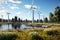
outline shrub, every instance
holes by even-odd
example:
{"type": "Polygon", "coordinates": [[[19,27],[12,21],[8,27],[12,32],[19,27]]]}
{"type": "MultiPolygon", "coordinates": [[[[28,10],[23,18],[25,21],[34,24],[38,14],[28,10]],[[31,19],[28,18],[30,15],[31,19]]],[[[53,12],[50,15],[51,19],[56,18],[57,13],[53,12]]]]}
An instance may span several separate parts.
{"type": "Polygon", "coordinates": [[[37,32],[31,32],[30,35],[30,39],[33,40],[43,40],[43,38],[39,36],[37,32]]]}
{"type": "Polygon", "coordinates": [[[44,33],[48,35],[56,35],[57,34],[57,30],[51,30],[47,29],[49,30],[44,30],[44,33]]]}
{"type": "Polygon", "coordinates": [[[15,40],[17,36],[17,35],[13,33],[14,34],[9,33],[5,34],[6,33],[1,33],[0,36],[0,40],[15,40]]]}

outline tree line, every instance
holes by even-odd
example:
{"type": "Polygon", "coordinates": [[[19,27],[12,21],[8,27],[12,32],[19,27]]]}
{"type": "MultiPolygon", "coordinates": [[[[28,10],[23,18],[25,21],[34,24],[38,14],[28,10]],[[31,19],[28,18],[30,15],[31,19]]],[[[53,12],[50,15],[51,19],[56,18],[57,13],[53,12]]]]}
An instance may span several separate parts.
{"type": "Polygon", "coordinates": [[[54,10],[54,13],[50,12],[49,15],[49,21],[52,22],[60,22],[60,7],[58,6],[56,6],[54,10]]]}

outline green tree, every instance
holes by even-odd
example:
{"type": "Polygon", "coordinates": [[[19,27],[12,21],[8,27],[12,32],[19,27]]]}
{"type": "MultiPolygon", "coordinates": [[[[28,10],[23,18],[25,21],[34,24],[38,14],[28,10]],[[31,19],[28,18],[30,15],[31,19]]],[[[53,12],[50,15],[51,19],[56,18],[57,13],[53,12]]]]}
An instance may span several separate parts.
{"type": "Polygon", "coordinates": [[[48,22],[48,18],[46,18],[48,17],[44,18],[44,22],[48,22]]]}
{"type": "Polygon", "coordinates": [[[25,21],[28,22],[27,18],[25,21]]]}
{"type": "Polygon", "coordinates": [[[12,18],[12,22],[14,22],[14,18],[12,18]]]}
{"type": "Polygon", "coordinates": [[[49,21],[52,22],[53,22],[53,16],[54,16],[52,12],[50,12],[49,15],[49,21]]]}
{"type": "Polygon", "coordinates": [[[38,22],[39,22],[38,18],[37,21],[38,22]]]}
{"type": "Polygon", "coordinates": [[[2,22],[2,19],[0,17],[0,22],[2,22]]]}
{"type": "Polygon", "coordinates": [[[41,18],[40,22],[42,23],[43,21],[41,18]]]}
{"type": "Polygon", "coordinates": [[[17,16],[15,16],[15,22],[17,22],[17,16]]]}
{"type": "Polygon", "coordinates": [[[58,6],[56,6],[54,12],[54,16],[56,19],[56,21],[60,21],[60,7],[58,6]]]}
{"type": "Polygon", "coordinates": [[[53,22],[57,22],[58,20],[56,16],[53,17],[53,22]]]}
{"type": "Polygon", "coordinates": [[[18,18],[18,22],[20,22],[20,18],[18,18]]]}

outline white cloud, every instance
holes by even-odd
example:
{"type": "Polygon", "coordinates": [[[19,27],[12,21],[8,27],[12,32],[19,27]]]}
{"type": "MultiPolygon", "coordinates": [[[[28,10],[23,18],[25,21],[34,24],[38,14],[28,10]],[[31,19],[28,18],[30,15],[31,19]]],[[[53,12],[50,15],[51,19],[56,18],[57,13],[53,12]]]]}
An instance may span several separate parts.
{"type": "Polygon", "coordinates": [[[0,3],[0,8],[2,6],[0,3]]]}
{"type": "Polygon", "coordinates": [[[4,8],[1,4],[0,6],[0,9],[4,8]]]}
{"type": "Polygon", "coordinates": [[[14,0],[0,0],[0,5],[4,4],[8,4],[8,2],[19,4],[23,2],[22,1],[14,0]]]}
{"type": "MultiPolygon", "coordinates": [[[[25,5],[24,4],[25,8],[30,9],[32,5],[25,5]]],[[[35,5],[33,5],[33,8],[37,8],[37,6],[35,5]]]]}
{"type": "Polygon", "coordinates": [[[25,8],[30,9],[31,7],[31,5],[25,5],[24,4],[25,8]]]}
{"type": "Polygon", "coordinates": [[[5,3],[6,4],[8,4],[8,0],[6,0],[5,3]]]}
{"type": "Polygon", "coordinates": [[[22,14],[22,12],[18,12],[15,14],[22,14]]]}
{"type": "Polygon", "coordinates": [[[3,14],[1,13],[5,14],[8,12],[5,10],[1,10],[0,13],[3,14]]]}
{"type": "Polygon", "coordinates": [[[12,6],[11,5],[10,9],[14,9],[18,7],[12,6]]]}
{"type": "Polygon", "coordinates": [[[10,9],[14,10],[12,9],[18,9],[20,8],[16,5],[22,3],[22,1],[14,0],[9,0],[9,2],[14,3],[16,3],[14,5],[10,6],[10,9]]]}
{"type": "Polygon", "coordinates": [[[0,0],[0,2],[1,4],[5,2],[5,0],[0,0]]]}
{"type": "Polygon", "coordinates": [[[0,5],[1,7],[4,3],[4,0],[0,0],[0,5]]]}
{"type": "Polygon", "coordinates": [[[9,2],[17,4],[21,4],[22,2],[23,1],[13,0],[0,0],[0,5],[4,4],[8,4],[8,2],[9,2]]]}
{"type": "Polygon", "coordinates": [[[15,1],[14,3],[18,4],[22,3],[22,1],[15,1]]]}
{"type": "Polygon", "coordinates": [[[0,8],[5,8],[3,6],[4,4],[8,4],[8,0],[0,0],[0,8]]]}
{"type": "Polygon", "coordinates": [[[16,5],[12,5],[14,6],[10,6],[10,9],[14,10],[12,9],[18,9],[18,6],[16,5]]]}
{"type": "Polygon", "coordinates": [[[9,2],[14,2],[14,0],[9,0],[9,2]]]}
{"type": "Polygon", "coordinates": [[[4,4],[8,4],[9,2],[17,5],[16,6],[12,5],[14,6],[8,6],[12,9],[18,9],[17,4],[23,3],[21,2],[23,1],[15,0],[0,0],[0,9],[3,8],[4,8],[4,4]]]}
{"type": "Polygon", "coordinates": [[[7,4],[8,0],[0,0],[0,4],[7,4]]]}
{"type": "Polygon", "coordinates": [[[19,4],[23,2],[21,1],[20,1],[10,0],[8,1],[14,3],[19,4]]]}

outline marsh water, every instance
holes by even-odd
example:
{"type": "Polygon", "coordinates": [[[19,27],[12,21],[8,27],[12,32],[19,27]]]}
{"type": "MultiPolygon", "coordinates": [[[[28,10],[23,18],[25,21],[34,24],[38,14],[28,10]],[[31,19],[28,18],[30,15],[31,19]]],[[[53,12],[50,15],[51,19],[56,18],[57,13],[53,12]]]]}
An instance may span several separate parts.
{"type": "MultiPolygon", "coordinates": [[[[14,26],[11,24],[0,24],[0,30],[3,30],[14,29],[14,26]]],[[[21,24],[16,28],[21,29],[32,28],[32,26],[24,25],[26,24],[21,24]]]]}

